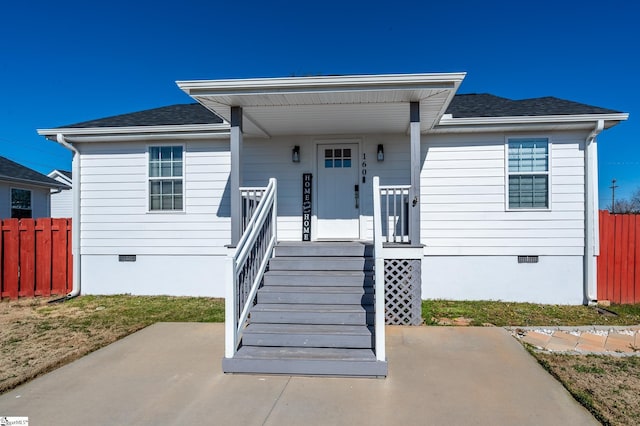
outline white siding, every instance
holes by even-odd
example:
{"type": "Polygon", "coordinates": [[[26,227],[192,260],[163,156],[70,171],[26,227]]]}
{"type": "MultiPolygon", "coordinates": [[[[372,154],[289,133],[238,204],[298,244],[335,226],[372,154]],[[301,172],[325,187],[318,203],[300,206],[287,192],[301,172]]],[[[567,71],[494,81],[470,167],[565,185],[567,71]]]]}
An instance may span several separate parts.
{"type": "Polygon", "coordinates": [[[185,207],[183,212],[147,212],[147,146],[154,144],[131,143],[89,144],[81,146],[81,254],[86,255],[125,254],[148,255],[226,255],[224,246],[230,242],[230,230],[228,180],[230,164],[228,142],[186,142],[184,157],[184,185],[185,207]]]}
{"type": "MultiPolygon", "coordinates": [[[[71,218],[72,216],[73,200],[72,189],[62,190],[63,191],[56,190],[52,190],[50,197],[51,207],[51,218],[71,218]]],[[[59,176],[54,177],[54,179],[61,183],[68,184],[67,181],[59,176]]]]}
{"type": "Polygon", "coordinates": [[[505,137],[510,135],[500,134],[428,135],[422,137],[422,153],[424,160],[421,176],[421,236],[426,255],[442,256],[457,255],[471,256],[486,255],[582,255],[584,240],[584,196],[583,143],[585,135],[579,132],[552,132],[541,136],[548,136],[551,142],[551,208],[547,211],[506,211],[505,166],[505,137]]]}

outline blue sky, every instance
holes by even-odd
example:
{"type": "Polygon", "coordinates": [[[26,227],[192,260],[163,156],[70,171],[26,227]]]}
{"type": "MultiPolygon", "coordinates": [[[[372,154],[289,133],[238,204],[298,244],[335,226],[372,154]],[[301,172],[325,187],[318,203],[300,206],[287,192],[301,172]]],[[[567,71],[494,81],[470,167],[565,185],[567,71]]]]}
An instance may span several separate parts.
{"type": "Polygon", "coordinates": [[[275,2],[188,0],[178,2],[119,0],[104,2],[36,0],[4,3],[0,17],[0,154],[45,173],[55,168],[70,169],[70,152],[36,134],[36,128],[48,128],[155,107],[191,101],[175,84],[175,80],[290,76],[294,75],[438,72],[468,72],[459,93],[489,93],[514,99],[553,96],[631,113],[629,120],[599,136],[600,205],[610,203],[610,181],[616,177],[619,196],[626,197],[640,186],[640,92],[638,83],[640,54],[640,3],[633,1],[455,1],[369,1],[275,2]]]}

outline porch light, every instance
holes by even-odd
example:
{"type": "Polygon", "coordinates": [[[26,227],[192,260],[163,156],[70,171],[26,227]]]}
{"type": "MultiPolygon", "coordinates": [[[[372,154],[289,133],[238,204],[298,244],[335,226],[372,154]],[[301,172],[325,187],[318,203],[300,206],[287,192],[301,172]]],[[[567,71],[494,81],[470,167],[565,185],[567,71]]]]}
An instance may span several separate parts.
{"type": "Polygon", "coordinates": [[[377,149],[377,161],[384,161],[384,153],[383,146],[382,144],[378,144],[377,149]]]}
{"type": "Polygon", "coordinates": [[[296,145],[296,146],[293,147],[292,154],[292,162],[296,163],[300,162],[300,147],[296,145]]]}

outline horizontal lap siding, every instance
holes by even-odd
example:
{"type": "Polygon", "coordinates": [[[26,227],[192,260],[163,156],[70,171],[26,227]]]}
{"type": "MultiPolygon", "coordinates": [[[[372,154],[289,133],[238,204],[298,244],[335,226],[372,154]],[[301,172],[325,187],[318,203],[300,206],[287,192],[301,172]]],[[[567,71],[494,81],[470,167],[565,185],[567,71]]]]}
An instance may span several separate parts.
{"type": "Polygon", "coordinates": [[[81,244],[82,254],[174,254],[178,255],[201,254],[226,254],[224,246],[230,242],[229,196],[227,187],[230,165],[228,142],[186,142],[184,157],[184,182],[185,210],[181,212],[147,212],[147,169],[146,144],[131,143],[113,144],[88,144],[81,147],[81,244]]]}
{"type": "Polygon", "coordinates": [[[421,233],[426,255],[581,255],[583,251],[584,225],[584,183],[582,142],[584,134],[567,132],[548,134],[552,143],[551,160],[551,211],[505,211],[505,134],[423,136],[422,144],[423,166],[421,176],[421,233]]]}

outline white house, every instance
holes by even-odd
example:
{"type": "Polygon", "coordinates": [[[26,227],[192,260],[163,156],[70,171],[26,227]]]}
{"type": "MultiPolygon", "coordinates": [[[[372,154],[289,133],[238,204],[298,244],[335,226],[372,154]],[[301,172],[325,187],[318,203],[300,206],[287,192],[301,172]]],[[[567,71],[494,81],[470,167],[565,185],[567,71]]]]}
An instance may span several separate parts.
{"type": "Polygon", "coordinates": [[[0,219],[17,218],[43,218],[50,217],[50,194],[61,192],[69,188],[64,184],[56,181],[38,172],[4,157],[0,157],[0,219]]]}
{"type": "MultiPolygon", "coordinates": [[[[590,303],[596,298],[595,257],[598,253],[597,216],[597,135],[627,118],[628,114],[551,97],[512,100],[487,94],[456,94],[465,73],[336,76],[190,81],[179,81],[177,85],[199,103],[171,106],[38,131],[73,151],[75,292],[114,293],[226,296],[240,303],[227,308],[228,319],[238,327],[227,343],[226,360],[235,359],[248,309],[256,322],[261,313],[251,306],[258,284],[238,289],[246,254],[257,265],[257,282],[268,264],[269,274],[304,269],[298,264],[277,265],[269,244],[258,253],[244,247],[259,242],[262,234],[279,241],[275,256],[291,260],[311,247],[328,261],[316,268],[337,272],[346,251],[326,242],[354,242],[363,246],[364,272],[369,258],[375,259],[376,295],[387,285],[387,321],[393,309],[393,285],[412,282],[414,298],[479,299],[570,304],[590,303]],[[265,205],[258,223],[250,222],[251,212],[265,205]]],[[[374,297],[376,322],[366,322],[380,331],[383,299],[374,297]]],[[[373,349],[379,362],[384,362],[384,344],[378,341],[373,349]]],[[[225,368],[232,372],[246,368],[228,362],[225,368]]],[[[313,282],[313,271],[301,274],[313,282]]],[[[284,291],[272,297],[282,302],[284,291]]]]}
{"type": "MultiPolygon", "coordinates": [[[[72,191],[68,190],[64,191],[60,191],[52,190],[50,198],[51,210],[51,218],[68,218],[72,216],[72,191]]],[[[71,189],[72,183],[72,177],[71,172],[62,170],[55,169],[48,174],[47,176],[63,184],[67,185],[68,189],[71,189]]]]}

